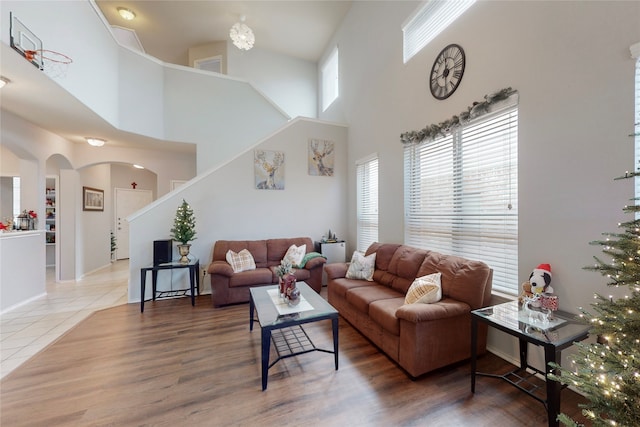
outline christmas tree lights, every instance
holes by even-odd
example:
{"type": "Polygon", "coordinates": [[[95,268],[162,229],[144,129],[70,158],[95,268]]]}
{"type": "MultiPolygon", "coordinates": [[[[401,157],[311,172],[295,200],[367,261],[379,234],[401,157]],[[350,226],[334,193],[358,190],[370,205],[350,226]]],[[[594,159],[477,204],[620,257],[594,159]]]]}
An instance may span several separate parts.
{"type": "MultiPolygon", "coordinates": [[[[611,260],[607,262],[595,256],[595,264],[585,269],[599,272],[608,279],[607,286],[628,288],[630,294],[615,300],[612,295],[605,297],[599,294],[594,295],[595,302],[591,304],[593,313],[580,308],[581,316],[593,326],[592,332],[599,337],[596,343],[575,343],[578,352],[572,357],[571,367],[564,368],[554,364],[552,368],[557,368],[561,375],[550,374],[549,378],[573,387],[589,400],[586,404],[580,405],[583,409],[582,414],[595,426],[640,426],[640,220],[635,219],[617,225],[624,231],[617,233],[604,233],[605,238],[591,243],[602,247],[602,251],[611,260]]],[[[634,204],[623,208],[625,212],[637,218],[640,211],[639,199],[634,199],[634,204]]],[[[565,425],[576,426],[580,425],[563,413],[558,418],[565,425]]],[[[640,175],[640,170],[632,173],[627,171],[625,175],[615,179],[629,179],[640,175]]]]}
{"type": "Polygon", "coordinates": [[[174,225],[171,230],[171,237],[185,246],[191,241],[196,239],[195,222],[195,216],[193,211],[189,204],[183,199],[182,204],[178,207],[174,221],[174,225]]]}

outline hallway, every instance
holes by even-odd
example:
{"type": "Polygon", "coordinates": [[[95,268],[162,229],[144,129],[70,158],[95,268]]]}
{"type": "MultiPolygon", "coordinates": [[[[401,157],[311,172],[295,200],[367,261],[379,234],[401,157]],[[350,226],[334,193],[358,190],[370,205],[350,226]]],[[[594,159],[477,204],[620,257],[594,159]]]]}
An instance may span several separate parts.
{"type": "Polygon", "coordinates": [[[113,263],[109,266],[90,274],[76,282],[56,283],[54,279],[54,268],[47,268],[46,285],[47,295],[17,308],[0,316],[0,352],[1,356],[0,379],[4,377],[80,322],[93,312],[113,306],[127,303],[129,266],[129,260],[122,260],[113,263]]]}

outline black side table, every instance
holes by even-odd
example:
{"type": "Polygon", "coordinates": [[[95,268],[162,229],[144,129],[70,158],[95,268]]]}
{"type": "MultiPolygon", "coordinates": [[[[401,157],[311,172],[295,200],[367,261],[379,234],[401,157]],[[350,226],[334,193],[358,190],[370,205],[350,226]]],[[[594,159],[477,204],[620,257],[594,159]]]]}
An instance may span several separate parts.
{"type": "Polygon", "coordinates": [[[152,271],[152,301],[161,298],[166,298],[178,296],[186,296],[188,290],[190,293],[192,306],[195,306],[195,299],[196,291],[199,296],[200,287],[199,268],[199,262],[198,258],[194,258],[187,263],[182,263],[178,261],[168,262],[141,268],[141,312],[144,312],[146,281],[147,272],[152,271]],[[190,289],[184,289],[165,291],[157,291],[157,281],[158,271],[163,270],[181,269],[182,268],[189,268],[190,289]]]}
{"type": "Polygon", "coordinates": [[[548,426],[558,426],[557,416],[560,411],[560,395],[563,387],[559,382],[547,379],[547,373],[552,372],[548,362],[561,363],[561,351],[571,346],[575,342],[582,341],[588,337],[590,325],[577,321],[575,316],[564,312],[554,312],[552,321],[543,322],[539,316],[532,316],[519,305],[518,301],[511,301],[503,304],[471,311],[472,324],[471,355],[471,393],[475,392],[476,375],[480,375],[502,379],[544,404],[547,410],[548,426]],[[476,372],[477,356],[477,334],[478,322],[482,322],[519,339],[519,345],[520,367],[503,375],[476,372]],[[528,343],[544,348],[545,364],[545,372],[528,365],[528,343]],[[527,380],[536,373],[544,376],[546,383],[546,399],[541,398],[533,393],[537,387],[527,380]]]}

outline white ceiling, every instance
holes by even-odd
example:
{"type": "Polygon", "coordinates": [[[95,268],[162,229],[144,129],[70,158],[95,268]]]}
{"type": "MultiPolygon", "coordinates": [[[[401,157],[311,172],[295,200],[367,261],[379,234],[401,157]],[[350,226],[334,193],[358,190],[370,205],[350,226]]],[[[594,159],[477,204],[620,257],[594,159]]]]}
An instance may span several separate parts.
{"type": "MultiPolygon", "coordinates": [[[[152,0],[130,1],[96,0],[97,4],[110,24],[135,29],[146,53],[168,63],[186,65],[188,48],[228,38],[228,29],[244,14],[248,25],[252,28],[256,37],[255,48],[265,49],[316,62],[351,5],[351,1],[189,1],[185,0],[159,1],[152,0]],[[135,21],[124,21],[117,13],[116,7],[127,7],[137,14],[135,21]]],[[[107,138],[110,145],[174,150],[196,152],[193,145],[161,141],[117,130],[68,93],[6,45],[1,43],[1,74],[13,80],[0,91],[0,107],[75,143],[85,143],[81,136],[97,135],[107,138]]]]}
{"type": "Polygon", "coordinates": [[[187,66],[188,48],[228,39],[231,26],[243,15],[247,18],[245,22],[253,31],[256,39],[255,48],[265,49],[316,62],[350,7],[351,1],[324,0],[320,1],[208,1],[175,0],[171,1],[141,0],[95,0],[98,6],[110,24],[135,30],[140,41],[147,53],[165,62],[187,66]],[[128,8],[137,15],[133,21],[125,21],[117,12],[118,7],[128,8]]]}

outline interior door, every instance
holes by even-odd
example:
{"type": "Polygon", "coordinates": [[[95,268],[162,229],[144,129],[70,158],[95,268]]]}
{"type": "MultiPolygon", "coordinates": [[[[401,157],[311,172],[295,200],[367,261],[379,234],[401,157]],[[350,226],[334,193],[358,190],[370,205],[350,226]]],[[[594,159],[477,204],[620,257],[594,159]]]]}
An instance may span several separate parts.
{"type": "Polygon", "coordinates": [[[129,224],[126,218],[133,213],[141,209],[152,201],[152,190],[139,190],[119,188],[115,188],[115,201],[116,245],[116,259],[129,259],[129,224]]]}

